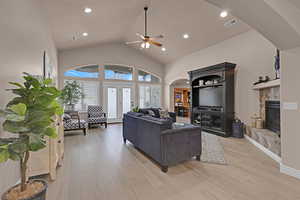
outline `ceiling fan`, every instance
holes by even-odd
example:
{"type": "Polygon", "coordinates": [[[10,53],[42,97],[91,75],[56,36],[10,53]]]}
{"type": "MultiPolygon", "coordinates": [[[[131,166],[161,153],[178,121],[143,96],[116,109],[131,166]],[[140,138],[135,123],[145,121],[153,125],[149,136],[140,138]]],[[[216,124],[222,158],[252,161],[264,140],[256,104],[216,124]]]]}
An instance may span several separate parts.
{"type": "Polygon", "coordinates": [[[151,45],[155,45],[159,47],[160,47],[164,46],[160,43],[153,40],[156,39],[161,39],[165,36],[161,35],[155,36],[149,36],[147,32],[147,15],[148,7],[144,7],[145,17],[145,31],[144,35],[137,33],[136,34],[141,40],[129,42],[126,42],[127,45],[134,44],[141,44],[141,48],[150,48],[151,45]]]}

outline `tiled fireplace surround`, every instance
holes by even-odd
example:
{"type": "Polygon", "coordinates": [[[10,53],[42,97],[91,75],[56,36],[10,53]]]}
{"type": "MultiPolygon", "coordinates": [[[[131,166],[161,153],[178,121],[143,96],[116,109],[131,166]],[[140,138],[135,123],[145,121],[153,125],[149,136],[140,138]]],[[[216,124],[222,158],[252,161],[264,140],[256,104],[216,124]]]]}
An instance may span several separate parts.
{"type": "MultiPolygon", "coordinates": [[[[247,135],[260,144],[272,152],[280,157],[281,155],[281,143],[280,138],[278,134],[266,129],[259,129],[249,126],[247,126],[246,133],[247,135]]],[[[259,102],[260,104],[259,115],[264,121],[265,123],[265,102],[269,100],[280,100],[280,86],[273,86],[275,87],[261,88],[258,90],[259,94],[259,102]]]]}

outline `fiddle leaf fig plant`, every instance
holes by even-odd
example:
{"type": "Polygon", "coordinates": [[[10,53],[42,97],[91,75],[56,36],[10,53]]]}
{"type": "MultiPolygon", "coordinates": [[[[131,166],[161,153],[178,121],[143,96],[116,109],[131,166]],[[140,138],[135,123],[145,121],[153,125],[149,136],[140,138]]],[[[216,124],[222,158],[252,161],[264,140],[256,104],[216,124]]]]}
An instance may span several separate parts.
{"type": "Polygon", "coordinates": [[[4,110],[0,110],[0,116],[4,118],[5,120],[2,126],[4,130],[15,135],[9,138],[0,138],[0,163],[9,160],[20,161],[21,181],[21,191],[25,191],[27,186],[26,179],[27,163],[30,156],[30,152],[38,151],[46,147],[46,137],[55,138],[57,137],[55,125],[55,116],[63,114],[63,110],[58,101],[57,100],[61,93],[59,90],[52,86],[52,79],[40,79],[27,73],[24,73],[25,82],[22,84],[13,82],[9,83],[17,88],[8,90],[16,95],[7,105],[4,110]]]}

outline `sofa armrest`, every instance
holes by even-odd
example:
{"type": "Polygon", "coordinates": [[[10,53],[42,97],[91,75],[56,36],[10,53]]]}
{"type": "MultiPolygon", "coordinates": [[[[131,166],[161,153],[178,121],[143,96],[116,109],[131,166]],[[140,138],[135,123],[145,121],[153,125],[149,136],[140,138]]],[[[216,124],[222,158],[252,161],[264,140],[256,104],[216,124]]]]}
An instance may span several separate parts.
{"type": "Polygon", "coordinates": [[[162,132],[161,136],[162,148],[162,160],[163,166],[171,166],[190,159],[194,156],[196,156],[200,157],[202,148],[201,137],[201,128],[199,127],[182,127],[184,128],[179,128],[166,130],[162,132]]]}
{"type": "Polygon", "coordinates": [[[176,122],[176,113],[174,112],[169,112],[169,116],[171,117],[173,122],[176,122]]]}

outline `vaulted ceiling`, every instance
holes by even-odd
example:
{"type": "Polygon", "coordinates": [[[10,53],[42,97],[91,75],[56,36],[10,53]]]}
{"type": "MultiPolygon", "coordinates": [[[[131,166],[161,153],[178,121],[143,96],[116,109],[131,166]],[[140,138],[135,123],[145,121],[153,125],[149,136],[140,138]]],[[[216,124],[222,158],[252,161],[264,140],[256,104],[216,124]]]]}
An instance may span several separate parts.
{"type": "Polygon", "coordinates": [[[226,0],[206,0],[209,2],[221,8],[225,8],[231,11],[230,12],[267,38],[270,41],[278,48],[282,50],[292,49],[300,46],[300,0],[288,0],[284,1],[278,0],[254,0],[248,1],[226,0]]]}
{"type": "MultiPolygon", "coordinates": [[[[165,38],[160,40],[168,51],[163,52],[160,48],[154,46],[149,49],[145,49],[141,51],[161,63],[166,64],[186,55],[205,48],[247,31],[251,28],[239,20],[234,26],[229,27],[225,27],[224,23],[234,18],[230,15],[224,19],[219,16],[221,10],[215,6],[203,0],[179,0],[177,1],[171,0],[75,0],[43,0],[47,16],[50,22],[51,27],[56,45],[60,50],[100,45],[106,43],[114,43],[118,42],[123,43],[127,41],[137,40],[136,33],[144,33],[144,19],[143,6],[149,5],[149,33],[152,35],[164,34],[165,38]],[[92,13],[86,15],[83,11],[84,7],[89,7],[93,9],[92,13]],[[190,39],[183,39],[183,33],[189,33],[190,39]],[[84,31],[90,34],[86,37],[81,36],[84,31]],[[75,35],[76,40],[72,40],[75,35]]],[[[139,45],[130,45],[130,47],[139,49],[139,45]]]]}

